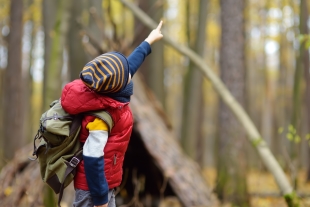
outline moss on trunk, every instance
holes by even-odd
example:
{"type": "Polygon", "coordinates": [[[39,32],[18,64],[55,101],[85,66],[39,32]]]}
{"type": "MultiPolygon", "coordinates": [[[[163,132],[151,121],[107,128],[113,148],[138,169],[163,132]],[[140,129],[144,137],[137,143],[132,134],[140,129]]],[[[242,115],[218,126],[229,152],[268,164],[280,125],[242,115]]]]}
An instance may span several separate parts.
{"type": "Polygon", "coordinates": [[[284,195],[284,197],[286,201],[288,207],[300,207],[300,204],[299,199],[295,192],[293,191],[292,193],[284,195]]]}

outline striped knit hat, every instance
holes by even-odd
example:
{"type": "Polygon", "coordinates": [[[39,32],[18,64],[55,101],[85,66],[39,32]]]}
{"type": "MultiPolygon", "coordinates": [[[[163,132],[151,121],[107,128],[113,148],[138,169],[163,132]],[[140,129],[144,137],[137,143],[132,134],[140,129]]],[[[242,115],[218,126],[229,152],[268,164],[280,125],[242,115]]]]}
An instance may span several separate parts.
{"type": "Polygon", "coordinates": [[[101,55],[86,64],[80,74],[81,79],[88,87],[97,92],[106,94],[110,93],[114,93],[122,91],[126,86],[128,81],[129,75],[129,65],[127,59],[123,54],[116,52],[109,52],[101,55]]]}

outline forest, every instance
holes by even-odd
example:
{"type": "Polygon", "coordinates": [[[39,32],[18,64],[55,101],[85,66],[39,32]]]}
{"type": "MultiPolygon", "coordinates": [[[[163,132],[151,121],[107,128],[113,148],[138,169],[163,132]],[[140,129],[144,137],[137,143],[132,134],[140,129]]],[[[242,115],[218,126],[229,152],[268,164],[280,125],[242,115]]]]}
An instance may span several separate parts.
{"type": "MultiPolygon", "coordinates": [[[[40,126],[40,118],[53,101],[60,98],[62,90],[67,83],[79,78],[83,67],[94,58],[109,51],[118,51],[128,57],[133,51],[162,20],[163,39],[151,45],[152,51],[133,78],[134,90],[130,103],[134,119],[133,130],[124,162],[123,182],[116,189],[116,205],[120,207],[220,207],[310,207],[310,8],[310,2],[306,0],[86,0],[0,0],[0,205],[6,207],[24,206],[51,207],[57,206],[58,197],[41,179],[38,163],[29,159],[32,155],[34,138],[40,126]]],[[[66,189],[61,203],[62,207],[72,206],[74,198],[74,187],[70,184],[66,189]]]]}

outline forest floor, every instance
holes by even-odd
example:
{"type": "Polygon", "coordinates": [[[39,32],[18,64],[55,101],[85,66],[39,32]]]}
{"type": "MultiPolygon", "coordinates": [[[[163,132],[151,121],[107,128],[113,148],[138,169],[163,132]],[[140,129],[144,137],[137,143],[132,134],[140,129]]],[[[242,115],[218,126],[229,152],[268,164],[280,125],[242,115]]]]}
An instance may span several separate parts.
{"type": "MultiPolygon", "coordinates": [[[[283,197],[280,196],[279,190],[272,175],[268,172],[258,171],[252,171],[248,173],[247,180],[248,188],[250,196],[251,207],[285,207],[287,206],[283,197]]],[[[310,182],[306,182],[306,172],[301,170],[298,174],[298,181],[297,185],[298,187],[297,192],[300,197],[301,204],[300,207],[310,207],[310,182]]],[[[216,183],[216,173],[215,169],[209,168],[204,169],[204,175],[206,179],[209,186],[213,189],[216,183]]],[[[223,204],[222,207],[231,207],[231,204],[223,204]]]]}

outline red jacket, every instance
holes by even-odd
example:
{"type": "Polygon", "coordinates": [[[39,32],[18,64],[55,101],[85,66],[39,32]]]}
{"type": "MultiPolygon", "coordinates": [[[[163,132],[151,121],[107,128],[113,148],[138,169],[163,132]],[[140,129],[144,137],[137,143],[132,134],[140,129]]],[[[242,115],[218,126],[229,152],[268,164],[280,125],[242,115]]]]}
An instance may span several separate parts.
{"type": "MultiPolygon", "coordinates": [[[[91,90],[80,80],[76,80],[67,84],[64,89],[61,96],[61,103],[64,110],[71,114],[77,114],[94,110],[104,110],[110,113],[114,123],[114,126],[111,131],[106,145],[104,149],[104,172],[110,189],[119,186],[122,180],[122,169],[125,153],[127,149],[132,131],[133,121],[132,113],[129,106],[129,103],[122,103],[108,97],[96,93],[91,90]]],[[[77,167],[77,173],[74,180],[74,187],[84,190],[88,190],[83,160],[77,167]]],[[[92,116],[85,116],[82,122],[82,126],[80,134],[80,140],[83,144],[87,138],[89,133],[86,128],[87,124],[96,118],[92,116]]]]}

